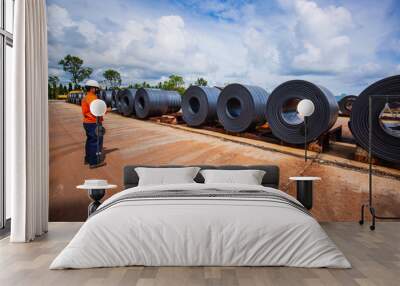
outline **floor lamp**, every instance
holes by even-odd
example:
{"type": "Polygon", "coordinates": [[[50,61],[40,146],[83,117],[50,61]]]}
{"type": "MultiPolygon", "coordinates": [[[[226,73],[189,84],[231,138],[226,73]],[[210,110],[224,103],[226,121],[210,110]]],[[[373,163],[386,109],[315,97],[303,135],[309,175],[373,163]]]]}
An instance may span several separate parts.
{"type": "MultiPolygon", "coordinates": [[[[369,128],[368,141],[368,155],[369,173],[368,171],[369,177],[369,196],[367,204],[362,204],[361,209],[361,218],[359,222],[360,226],[364,224],[364,210],[365,208],[369,209],[372,219],[372,223],[370,226],[370,230],[375,230],[376,219],[380,219],[384,220],[387,219],[392,220],[396,220],[400,219],[400,217],[389,217],[379,216],[376,214],[376,210],[373,204],[373,198],[372,194],[373,190],[372,183],[373,173],[372,150],[373,130],[372,132],[373,127],[372,108],[373,100],[384,96],[388,100],[389,98],[393,98],[400,99],[400,95],[369,95],[368,104],[369,102],[368,110],[369,108],[368,117],[368,124],[369,128]]],[[[385,107],[385,109],[388,103],[387,100],[385,107]]]]}
{"type": "Polygon", "coordinates": [[[101,160],[101,156],[100,143],[100,135],[101,131],[100,129],[101,125],[100,124],[100,119],[106,112],[107,108],[106,104],[103,100],[97,99],[96,99],[91,102],[90,106],[90,110],[93,115],[96,116],[96,123],[97,143],[97,148],[96,152],[97,158],[97,164],[99,164],[101,160]]]}
{"type": "Polygon", "coordinates": [[[304,118],[304,141],[305,159],[305,163],[307,160],[307,125],[308,117],[310,116],[314,113],[315,109],[315,107],[312,101],[308,99],[304,99],[299,102],[297,107],[297,111],[300,115],[300,116],[304,118]]]}

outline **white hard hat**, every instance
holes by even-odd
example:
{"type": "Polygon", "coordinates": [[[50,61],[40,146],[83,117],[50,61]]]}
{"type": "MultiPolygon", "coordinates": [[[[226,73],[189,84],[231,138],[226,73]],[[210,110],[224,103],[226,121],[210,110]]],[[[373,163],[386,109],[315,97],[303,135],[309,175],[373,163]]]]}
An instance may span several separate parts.
{"type": "Polygon", "coordinates": [[[89,87],[93,87],[100,88],[100,87],[99,83],[95,80],[90,79],[86,81],[85,86],[89,87]]]}

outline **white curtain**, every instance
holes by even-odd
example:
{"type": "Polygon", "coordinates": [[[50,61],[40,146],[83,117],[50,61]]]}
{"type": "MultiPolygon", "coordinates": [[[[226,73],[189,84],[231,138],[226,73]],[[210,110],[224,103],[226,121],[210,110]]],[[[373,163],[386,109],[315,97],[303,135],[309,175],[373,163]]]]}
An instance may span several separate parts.
{"type": "Polygon", "coordinates": [[[48,188],[49,180],[48,171],[49,151],[48,140],[48,92],[47,88],[48,72],[47,37],[46,0],[17,0],[15,4],[14,56],[13,93],[6,103],[8,110],[6,114],[6,144],[6,166],[8,170],[6,178],[6,185],[11,188],[11,231],[10,242],[28,242],[48,231],[48,188]]]}

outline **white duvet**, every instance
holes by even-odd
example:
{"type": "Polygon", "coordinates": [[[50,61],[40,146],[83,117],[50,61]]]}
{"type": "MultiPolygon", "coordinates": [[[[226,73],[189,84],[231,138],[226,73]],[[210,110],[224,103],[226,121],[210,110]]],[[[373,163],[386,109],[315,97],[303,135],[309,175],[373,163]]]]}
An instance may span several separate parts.
{"type": "MultiPolygon", "coordinates": [[[[188,198],[182,199],[168,198],[121,202],[105,209],[87,220],[72,240],[51,264],[50,269],[108,267],[135,265],[156,266],[278,266],[351,268],[350,264],[342,253],[330,239],[315,219],[308,215],[289,205],[256,199],[236,198],[188,198]]],[[[292,197],[278,190],[255,185],[207,184],[181,184],[173,185],[138,187],[128,189],[113,196],[104,202],[100,207],[131,192],[177,190],[202,190],[206,188],[215,188],[219,190],[263,190],[282,195],[295,201],[292,197]]]]}

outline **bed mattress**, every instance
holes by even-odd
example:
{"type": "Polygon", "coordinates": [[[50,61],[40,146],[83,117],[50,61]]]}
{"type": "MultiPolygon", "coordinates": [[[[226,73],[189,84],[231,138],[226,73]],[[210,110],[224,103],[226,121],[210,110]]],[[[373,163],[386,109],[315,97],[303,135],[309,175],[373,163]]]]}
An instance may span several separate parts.
{"type": "Polygon", "coordinates": [[[308,211],[294,198],[276,189],[261,186],[230,184],[195,184],[187,184],[137,187],[125,190],[109,198],[99,208],[84,224],[72,240],[51,264],[50,269],[109,267],[140,265],[149,266],[277,266],[351,268],[350,263],[308,211]]]}

